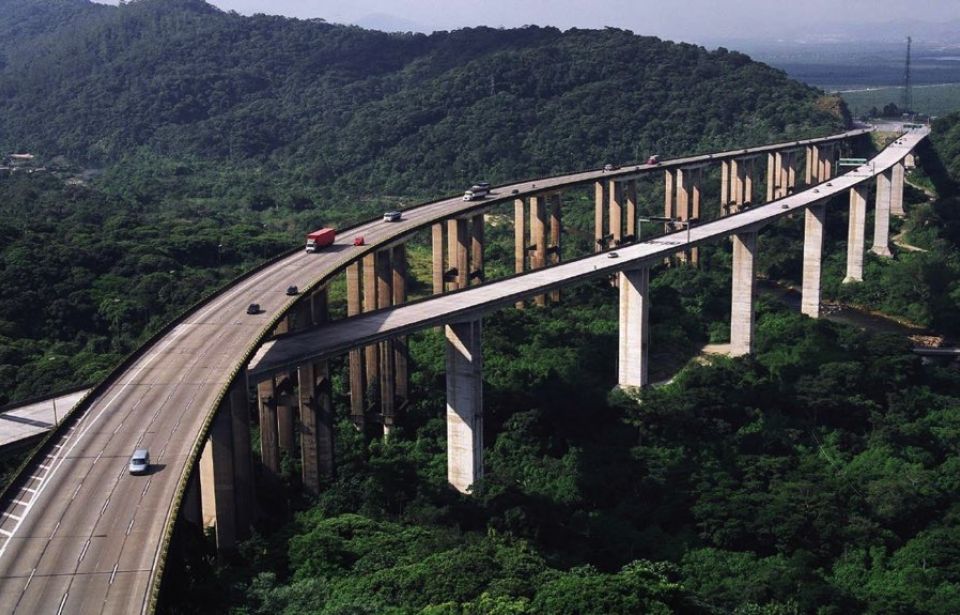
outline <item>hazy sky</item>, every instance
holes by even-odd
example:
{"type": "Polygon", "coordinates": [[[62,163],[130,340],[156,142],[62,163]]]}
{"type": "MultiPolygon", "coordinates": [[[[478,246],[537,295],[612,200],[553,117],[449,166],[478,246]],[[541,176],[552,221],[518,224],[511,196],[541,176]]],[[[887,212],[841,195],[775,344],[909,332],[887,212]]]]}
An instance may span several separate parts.
{"type": "MultiPolygon", "coordinates": [[[[264,13],[306,18],[320,17],[332,22],[345,23],[370,22],[369,16],[385,15],[406,21],[427,31],[477,25],[514,27],[527,24],[554,25],[562,28],[615,26],[630,29],[639,34],[655,35],[676,40],[698,41],[738,38],[777,38],[778,33],[796,36],[801,26],[822,23],[885,22],[912,19],[935,22],[960,18],[960,0],[804,0],[797,2],[784,0],[370,0],[207,0],[220,8],[245,14],[264,13]]],[[[97,0],[113,4],[117,1],[97,0]]]]}

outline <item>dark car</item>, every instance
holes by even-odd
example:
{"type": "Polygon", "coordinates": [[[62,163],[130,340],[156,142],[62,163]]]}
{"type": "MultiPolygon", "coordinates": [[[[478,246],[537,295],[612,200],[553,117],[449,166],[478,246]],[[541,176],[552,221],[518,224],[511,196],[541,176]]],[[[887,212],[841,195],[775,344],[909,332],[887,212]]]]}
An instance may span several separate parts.
{"type": "Polygon", "coordinates": [[[261,310],[259,303],[251,303],[246,310],[247,314],[259,314],[261,310]]]}
{"type": "Polygon", "coordinates": [[[297,286],[296,285],[292,285],[288,287],[286,291],[286,295],[290,296],[294,296],[299,294],[299,290],[297,286]]]}

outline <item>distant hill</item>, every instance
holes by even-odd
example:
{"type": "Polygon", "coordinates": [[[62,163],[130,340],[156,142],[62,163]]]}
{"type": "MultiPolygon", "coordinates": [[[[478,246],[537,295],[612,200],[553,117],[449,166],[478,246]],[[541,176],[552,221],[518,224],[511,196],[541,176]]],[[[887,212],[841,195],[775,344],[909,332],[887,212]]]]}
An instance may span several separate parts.
{"type": "Polygon", "coordinates": [[[272,169],[303,185],[324,186],[339,193],[422,193],[458,184],[479,173],[492,180],[642,157],[651,152],[678,153],[838,130],[845,121],[820,102],[821,93],[741,54],[661,41],[617,29],[560,31],[553,28],[492,29],[478,28],[432,34],[391,34],[311,20],[229,14],[198,0],[139,0],[116,8],[79,0],[0,0],[0,150],[31,150],[47,158],[59,154],[86,165],[109,165],[143,149],[169,158],[192,157],[219,161],[230,167],[270,163],[272,169]]]}

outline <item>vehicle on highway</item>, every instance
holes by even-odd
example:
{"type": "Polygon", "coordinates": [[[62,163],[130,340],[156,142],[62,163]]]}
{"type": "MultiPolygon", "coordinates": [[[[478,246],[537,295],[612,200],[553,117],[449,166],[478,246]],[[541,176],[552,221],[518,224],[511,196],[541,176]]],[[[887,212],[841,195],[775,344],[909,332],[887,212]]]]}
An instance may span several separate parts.
{"type": "Polygon", "coordinates": [[[363,246],[365,245],[365,241],[364,236],[357,236],[354,238],[353,245],[356,246],[363,246]]]}
{"type": "Polygon", "coordinates": [[[608,172],[616,170],[620,168],[619,165],[614,164],[610,163],[608,163],[604,165],[603,170],[604,172],[608,172]]]}
{"type": "Polygon", "coordinates": [[[296,285],[292,285],[288,287],[286,291],[286,295],[290,296],[294,296],[299,294],[299,290],[297,286],[296,285]]]}
{"type": "Polygon", "coordinates": [[[336,234],[334,229],[330,228],[321,228],[306,235],[306,243],[305,252],[317,252],[323,247],[333,244],[336,234]]]}
{"type": "Polygon", "coordinates": [[[128,467],[129,473],[135,475],[145,474],[149,471],[150,461],[148,449],[136,449],[133,454],[129,462],[128,467]]]}
{"type": "Polygon", "coordinates": [[[485,197],[489,194],[489,185],[486,181],[479,184],[475,184],[469,189],[465,191],[463,198],[464,201],[471,201],[481,199],[485,197]]]}
{"type": "Polygon", "coordinates": [[[651,155],[647,160],[647,165],[658,165],[660,164],[660,160],[658,155],[651,155]]]}
{"type": "Polygon", "coordinates": [[[246,312],[248,314],[259,314],[261,310],[261,306],[257,303],[252,303],[248,305],[246,312]]]}
{"type": "Polygon", "coordinates": [[[402,212],[398,211],[388,211],[383,214],[383,220],[389,222],[394,222],[402,220],[402,212]]]}
{"type": "Polygon", "coordinates": [[[616,252],[610,252],[607,257],[611,259],[618,258],[619,256],[620,255],[616,252]]]}

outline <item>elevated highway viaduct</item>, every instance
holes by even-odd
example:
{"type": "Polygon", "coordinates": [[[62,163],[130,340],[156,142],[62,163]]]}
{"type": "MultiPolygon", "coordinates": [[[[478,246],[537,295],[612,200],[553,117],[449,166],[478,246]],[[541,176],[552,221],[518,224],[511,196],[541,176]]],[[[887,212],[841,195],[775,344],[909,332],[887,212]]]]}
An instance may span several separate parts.
{"type": "MultiPolygon", "coordinates": [[[[424,326],[447,324],[450,420],[464,423],[450,431],[452,449],[451,484],[465,492],[481,471],[477,423],[481,414],[479,318],[483,311],[531,297],[543,304],[564,285],[595,275],[620,275],[624,342],[621,351],[621,383],[635,387],[645,383],[646,290],[649,262],[675,251],[696,259],[696,245],[727,235],[735,236],[734,339],[739,352],[748,351],[752,332],[752,258],[757,228],[792,209],[807,208],[808,244],[816,244],[817,200],[850,189],[856,229],[862,227],[863,185],[878,173],[890,181],[889,195],[902,194],[901,161],[926,133],[909,133],[872,163],[827,185],[841,144],[866,134],[858,131],[829,137],[691,157],[607,171],[596,170],[499,186],[486,201],[469,203],[456,196],[405,210],[401,223],[368,222],[341,233],[332,248],[318,254],[290,253],[247,275],[172,323],[87,395],[27,461],[0,499],[0,611],[14,613],[153,612],[174,525],[179,516],[214,524],[219,549],[230,550],[249,530],[255,510],[249,431],[251,408],[258,414],[261,432],[261,479],[270,481],[279,470],[280,451],[301,452],[304,488],[314,491],[333,470],[331,405],[325,356],[347,351],[350,358],[351,415],[361,429],[382,424],[387,433],[397,406],[406,394],[406,360],[402,336],[424,326]],[[680,222],[699,217],[704,166],[721,166],[721,212],[730,216],[651,242],[630,244],[638,220],[632,182],[644,174],[662,174],[666,183],[665,215],[680,222]],[[602,254],[560,265],[560,193],[583,185],[595,187],[595,242],[599,251],[619,245],[617,260],[602,254]],[[517,243],[514,278],[483,283],[483,212],[493,206],[514,201],[517,243]],[[405,307],[406,300],[405,241],[422,229],[432,229],[434,298],[405,307]],[[356,340],[301,354],[302,360],[273,360],[286,354],[279,342],[303,344],[292,332],[320,326],[333,337],[360,325],[356,340]],[[328,323],[326,288],[337,274],[346,273],[348,318],[328,323]],[[149,447],[154,467],[148,476],[129,476],[125,466],[132,449],[149,447]],[[252,372],[246,367],[264,342],[279,339],[263,349],[252,372]],[[413,317],[434,301],[437,317],[413,317]],[[264,313],[249,317],[244,310],[257,301],[264,313]],[[290,284],[306,290],[297,298],[284,295],[290,284]],[[463,312],[463,297],[485,307],[463,312]],[[367,245],[352,246],[354,235],[363,235],[367,245]],[[780,202],[758,208],[762,197],[780,202]],[[820,194],[798,189],[817,184],[820,194]]],[[[817,305],[805,284],[805,312],[815,313],[817,305]]],[[[862,259],[851,258],[851,280],[862,274],[862,259]]]]}

